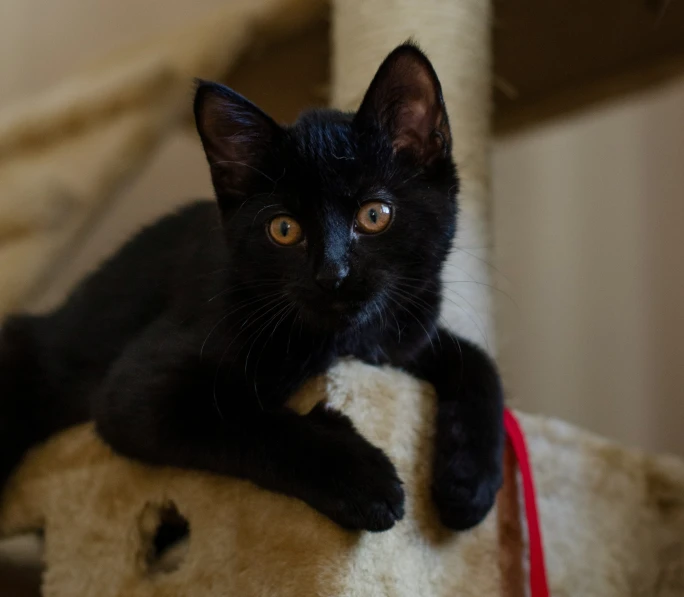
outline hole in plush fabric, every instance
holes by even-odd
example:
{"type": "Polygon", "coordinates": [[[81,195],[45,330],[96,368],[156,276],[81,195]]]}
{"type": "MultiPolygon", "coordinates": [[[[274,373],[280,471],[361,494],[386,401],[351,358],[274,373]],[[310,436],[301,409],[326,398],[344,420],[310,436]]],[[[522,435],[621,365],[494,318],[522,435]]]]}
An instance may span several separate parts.
{"type": "Polygon", "coordinates": [[[190,525],[188,521],[180,512],[175,504],[169,501],[163,504],[148,504],[144,509],[140,519],[140,528],[143,541],[143,563],[146,573],[150,575],[167,574],[179,569],[185,559],[189,545],[190,533],[190,525]]]}
{"type": "Polygon", "coordinates": [[[43,573],[43,540],[37,533],[0,540],[0,595],[15,597],[40,597],[41,578],[43,573]]]}

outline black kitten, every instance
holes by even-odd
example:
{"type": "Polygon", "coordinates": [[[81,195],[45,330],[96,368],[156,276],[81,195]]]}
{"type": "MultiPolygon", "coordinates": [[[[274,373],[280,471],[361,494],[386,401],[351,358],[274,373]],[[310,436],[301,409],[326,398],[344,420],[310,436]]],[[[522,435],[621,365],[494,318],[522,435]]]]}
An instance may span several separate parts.
{"type": "Polygon", "coordinates": [[[218,205],[197,203],[143,231],[87,280],[58,311],[43,317],[15,317],[5,323],[0,342],[0,481],[6,477],[28,447],[64,427],[93,418],[102,437],[119,453],[155,465],[170,465],[247,478],[266,488],[298,497],[348,529],[388,530],[403,514],[404,493],[394,467],[384,453],[364,439],[345,416],[322,407],[301,417],[283,406],[307,378],[325,372],[338,358],[348,354],[373,364],[391,363],[433,383],[439,398],[433,494],[444,524],[462,530],[477,524],[491,508],[501,481],[502,393],[496,370],[480,349],[436,326],[441,300],[441,271],[455,233],[457,178],[452,158],[450,129],[438,79],[428,59],[412,44],[393,51],[380,67],[356,115],[327,110],[305,112],[293,126],[282,127],[237,93],[215,83],[200,83],[195,100],[196,123],[210,164],[218,205]]]}

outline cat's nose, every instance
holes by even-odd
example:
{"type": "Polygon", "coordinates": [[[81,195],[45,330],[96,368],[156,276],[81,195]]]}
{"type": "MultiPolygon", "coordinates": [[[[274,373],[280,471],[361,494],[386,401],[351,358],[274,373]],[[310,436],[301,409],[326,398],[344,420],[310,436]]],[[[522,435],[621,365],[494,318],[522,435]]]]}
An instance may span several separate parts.
{"type": "Polygon", "coordinates": [[[327,291],[333,291],[338,290],[344,281],[348,277],[349,271],[349,267],[344,264],[329,264],[318,271],[315,276],[316,283],[322,288],[327,291]]]}

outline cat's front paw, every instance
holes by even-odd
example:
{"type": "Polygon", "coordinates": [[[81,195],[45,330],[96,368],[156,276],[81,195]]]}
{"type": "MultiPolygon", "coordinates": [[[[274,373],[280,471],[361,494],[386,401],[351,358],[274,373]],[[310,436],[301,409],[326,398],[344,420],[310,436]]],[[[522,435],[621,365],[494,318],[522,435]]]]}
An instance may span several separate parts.
{"type": "Polygon", "coordinates": [[[357,480],[356,486],[348,486],[340,491],[337,503],[331,505],[326,514],[339,525],[349,530],[364,530],[374,532],[386,531],[394,527],[395,523],[404,517],[404,493],[401,481],[395,476],[382,479],[374,478],[371,470],[365,479],[360,474],[357,480]]]}
{"type": "Polygon", "coordinates": [[[442,522],[445,526],[453,530],[462,531],[470,529],[482,522],[494,505],[497,494],[502,484],[502,477],[500,468],[496,467],[491,471],[479,471],[472,475],[459,474],[459,470],[441,470],[436,476],[433,482],[432,489],[433,499],[442,522]]]}
{"type": "Polygon", "coordinates": [[[350,530],[365,530],[375,532],[388,530],[403,518],[405,497],[402,483],[393,464],[381,450],[359,437],[347,443],[346,449],[342,446],[338,456],[330,460],[325,483],[316,507],[340,526],[350,530]]]}
{"type": "Polygon", "coordinates": [[[394,466],[385,453],[358,433],[349,418],[320,404],[307,417],[326,430],[327,440],[315,458],[317,464],[313,471],[309,492],[304,498],[312,506],[341,526],[350,530],[365,530],[375,532],[388,530],[403,518],[405,497],[402,483],[394,466]]]}

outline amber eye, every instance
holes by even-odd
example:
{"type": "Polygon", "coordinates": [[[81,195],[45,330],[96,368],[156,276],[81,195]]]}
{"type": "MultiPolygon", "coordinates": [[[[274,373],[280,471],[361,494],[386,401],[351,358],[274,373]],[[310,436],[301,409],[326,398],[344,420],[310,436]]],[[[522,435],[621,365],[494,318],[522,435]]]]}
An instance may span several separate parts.
{"type": "Polygon", "coordinates": [[[392,209],[390,205],[380,202],[371,202],[362,205],[357,215],[356,220],[359,227],[364,233],[371,234],[375,234],[381,232],[387,228],[392,219],[392,209]]]}
{"type": "Polygon", "coordinates": [[[269,234],[273,241],[280,245],[287,246],[293,245],[301,241],[303,235],[301,227],[291,216],[281,215],[272,219],[268,226],[269,234]]]}

